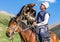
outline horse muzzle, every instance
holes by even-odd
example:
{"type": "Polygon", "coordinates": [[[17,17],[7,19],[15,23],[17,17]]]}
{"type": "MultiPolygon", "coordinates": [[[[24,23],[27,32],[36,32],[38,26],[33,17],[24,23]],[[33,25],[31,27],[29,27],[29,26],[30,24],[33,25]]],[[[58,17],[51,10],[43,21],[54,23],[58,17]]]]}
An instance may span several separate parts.
{"type": "Polygon", "coordinates": [[[9,39],[10,37],[10,33],[8,32],[7,31],[6,35],[9,39]]]}

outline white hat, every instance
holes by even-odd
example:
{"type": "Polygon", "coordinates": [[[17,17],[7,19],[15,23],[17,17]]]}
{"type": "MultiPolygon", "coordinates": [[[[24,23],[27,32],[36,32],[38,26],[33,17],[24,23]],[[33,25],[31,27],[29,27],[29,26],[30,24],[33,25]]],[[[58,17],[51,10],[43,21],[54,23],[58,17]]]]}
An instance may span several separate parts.
{"type": "Polygon", "coordinates": [[[44,4],[47,9],[49,7],[49,3],[47,2],[42,2],[43,6],[44,4]]]}

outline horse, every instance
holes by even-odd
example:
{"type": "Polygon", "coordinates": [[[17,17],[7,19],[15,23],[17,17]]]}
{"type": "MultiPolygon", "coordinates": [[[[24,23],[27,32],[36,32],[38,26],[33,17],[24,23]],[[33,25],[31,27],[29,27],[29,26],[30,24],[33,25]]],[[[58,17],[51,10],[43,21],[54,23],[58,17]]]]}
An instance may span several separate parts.
{"type": "MultiPolygon", "coordinates": [[[[17,22],[15,17],[13,18],[11,18],[11,19],[8,26],[6,33],[7,38],[8,37],[12,37],[10,36],[14,34],[14,32],[18,32],[21,37],[22,38],[24,42],[37,42],[36,39],[36,34],[29,29],[26,28],[29,28],[30,27],[28,27],[21,21],[17,22]],[[25,29],[26,29],[27,29],[26,31],[25,29]]],[[[58,38],[55,33],[51,32],[50,35],[50,42],[58,42],[59,41],[58,38]]]]}
{"type": "Polygon", "coordinates": [[[10,21],[6,32],[6,36],[10,38],[14,33],[14,32],[18,32],[21,37],[22,38],[24,42],[36,42],[36,37],[35,33],[31,33],[33,32],[29,29],[25,30],[27,28],[29,28],[25,25],[26,24],[21,21],[17,22],[15,17],[13,17],[13,19],[12,17],[10,21]]]}

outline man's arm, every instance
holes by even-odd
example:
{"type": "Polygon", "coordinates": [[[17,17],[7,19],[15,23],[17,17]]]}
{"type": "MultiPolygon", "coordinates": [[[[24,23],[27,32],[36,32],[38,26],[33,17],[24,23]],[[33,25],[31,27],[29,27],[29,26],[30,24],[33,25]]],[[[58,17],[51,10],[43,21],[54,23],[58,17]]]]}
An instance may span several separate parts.
{"type": "Polygon", "coordinates": [[[37,26],[39,26],[46,25],[48,22],[49,18],[49,14],[47,13],[46,12],[45,18],[43,22],[37,24],[37,26]]]}

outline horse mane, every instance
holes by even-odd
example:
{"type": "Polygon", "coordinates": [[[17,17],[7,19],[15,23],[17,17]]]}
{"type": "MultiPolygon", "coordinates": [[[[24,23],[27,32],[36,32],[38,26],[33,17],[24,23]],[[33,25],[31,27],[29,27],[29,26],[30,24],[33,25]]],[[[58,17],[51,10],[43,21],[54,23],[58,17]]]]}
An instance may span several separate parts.
{"type": "Polygon", "coordinates": [[[27,28],[27,26],[24,22],[20,21],[19,21],[21,26],[22,23],[23,29],[25,29],[27,28]]]}
{"type": "Polygon", "coordinates": [[[20,16],[23,13],[23,11],[27,12],[30,11],[30,9],[32,9],[33,8],[33,6],[31,6],[31,4],[24,5],[21,9],[17,15],[17,17],[20,16]],[[29,7],[29,10],[27,10],[27,8],[29,7]],[[26,9],[24,10],[24,8],[26,9]],[[25,10],[26,10],[26,11],[25,10]]]}
{"type": "Polygon", "coordinates": [[[34,12],[32,15],[34,18],[36,15],[36,11],[34,9],[30,9],[32,10],[31,13],[34,12]]]}
{"type": "Polygon", "coordinates": [[[9,22],[8,27],[9,27],[11,22],[14,21],[17,23],[19,23],[20,26],[22,24],[24,30],[25,28],[26,30],[27,26],[24,22],[20,21],[17,22],[16,19],[16,17],[12,17],[9,22]]]}
{"type": "Polygon", "coordinates": [[[25,4],[21,9],[17,15],[18,18],[21,14],[25,6],[25,4]]]}

